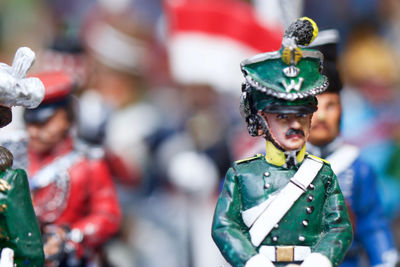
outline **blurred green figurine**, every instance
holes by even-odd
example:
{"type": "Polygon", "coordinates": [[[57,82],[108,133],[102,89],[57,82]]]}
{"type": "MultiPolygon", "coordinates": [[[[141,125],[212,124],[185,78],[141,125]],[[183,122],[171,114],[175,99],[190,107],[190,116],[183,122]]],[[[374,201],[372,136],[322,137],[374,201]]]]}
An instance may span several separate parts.
{"type": "Polygon", "coordinates": [[[238,161],[228,170],[223,188],[216,207],[212,229],[213,238],[226,260],[235,267],[304,266],[312,267],[339,266],[352,241],[353,233],[346,206],[337,179],[328,162],[305,152],[305,144],[309,134],[312,115],[317,109],[317,101],[315,95],[324,91],[328,84],[327,78],[321,74],[323,56],[319,51],[302,48],[312,42],[319,32],[314,21],[308,18],[301,18],[289,26],[284,35],[281,50],[273,52],[260,54],[241,62],[241,68],[246,80],[242,86],[241,111],[246,121],[250,135],[264,137],[266,141],[266,154],[238,161]]]}
{"type": "MultiPolygon", "coordinates": [[[[1,252],[0,267],[25,266],[36,266],[40,267],[44,265],[44,256],[41,236],[37,221],[32,204],[27,176],[24,170],[11,168],[13,163],[13,155],[5,148],[0,146],[0,248],[1,252]]],[[[0,62],[0,127],[4,127],[12,121],[11,106],[23,106],[29,108],[34,108],[40,103],[44,95],[44,87],[40,80],[36,78],[26,78],[26,74],[34,62],[35,54],[29,48],[23,47],[18,50],[14,59],[12,67],[0,62]]]]}

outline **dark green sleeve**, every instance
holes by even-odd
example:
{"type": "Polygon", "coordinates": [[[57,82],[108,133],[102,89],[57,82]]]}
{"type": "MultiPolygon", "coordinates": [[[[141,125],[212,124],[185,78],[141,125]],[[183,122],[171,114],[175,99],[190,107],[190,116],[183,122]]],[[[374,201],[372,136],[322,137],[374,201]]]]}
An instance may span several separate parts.
{"type": "Polygon", "coordinates": [[[248,233],[248,229],[244,224],[241,217],[242,205],[240,194],[237,183],[237,179],[235,175],[234,170],[230,168],[226,175],[223,189],[219,197],[214,216],[212,228],[212,237],[225,258],[232,266],[239,267],[244,266],[248,259],[257,254],[255,247],[251,244],[248,233]]]}
{"type": "Polygon", "coordinates": [[[27,177],[25,171],[19,169],[17,170],[13,170],[9,169],[3,178],[11,184],[11,189],[8,191],[6,200],[7,208],[3,215],[5,219],[8,232],[8,242],[7,242],[1,246],[8,246],[14,250],[14,259],[17,266],[43,266],[44,262],[44,256],[41,235],[32,203],[27,177]]]}
{"type": "Polygon", "coordinates": [[[353,235],[352,228],[345,201],[340,189],[336,176],[331,169],[329,165],[324,165],[324,173],[326,193],[326,199],[324,205],[324,209],[323,220],[324,224],[322,236],[320,242],[314,247],[313,252],[318,252],[328,257],[332,263],[333,266],[338,266],[342,261],[346,252],[352,243],[353,235]]]}

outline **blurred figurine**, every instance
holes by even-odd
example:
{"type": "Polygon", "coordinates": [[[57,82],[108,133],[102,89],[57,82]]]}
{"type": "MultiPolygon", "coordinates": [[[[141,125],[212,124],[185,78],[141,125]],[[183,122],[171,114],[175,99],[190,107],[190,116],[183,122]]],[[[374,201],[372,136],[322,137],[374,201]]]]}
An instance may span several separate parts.
{"type": "MultiPolygon", "coordinates": [[[[1,255],[0,266],[4,267],[19,266],[43,266],[44,258],[42,241],[38,224],[35,215],[30,194],[28,180],[25,172],[20,169],[12,169],[13,159],[13,155],[5,148],[0,146],[0,212],[1,216],[0,225],[0,248],[2,251],[1,255]]],[[[18,50],[14,59],[12,67],[0,62],[0,127],[4,127],[12,121],[11,106],[23,106],[29,108],[33,108],[38,106],[44,95],[44,90],[43,85],[38,78],[25,78],[28,71],[34,62],[35,54],[28,48],[25,47],[18,50]]]]}
{"type": "Polygon", "coordinates": [[[73,85],[72,77],[63,72],[49,72],[36,75],[43,81],[45,88],[45,97],[42,103],[38,108],[24,111],[24,118],[29,136],[28,151],[28,171],[34,206],[43,234],[46,261],[49,266],[85,266],[94,260],[95,251],[119,229],[121,214],[116,192],[106,164],[102,159],[101,151],[91,149],[87,147],[78,147],[70,132],[74,122],[74,108],[72,94],[73,85]]]}
{"type": "Polygon", "coordinates": [[[372,166],[376,173],[379,185],[379,191],[385,215],[392,219],[397,219],[400,209],[400,180],[390,172],[391,158],[396,149],[396,132],[400,123],[400,93],[399,89],[400,83],[398,72],[400,62],[394,44],[384,40],[374,28],[362,24],[358,27],[353,29],[340,56],[339,68],[345,87],[341,94],[342,117],[341,124],[341,136],[345,140],[361,149],[360,157],[372,166]]]}
{"type": "Polygon", "coordinates": [[[253,136],[263,136],[266,140],[266,154],[238,161],[228,170],[215,212],[212,233],[214,240],[227,261],[236,267],[284,266],[288,264],[302,264],[299,266],[339,266],[352,241],[352,229],[346,206],[335,175],[328,162],[306,153],[305,145],[310,129],[312,114],[317,108],[317,101],[315,95],[324,91],[328,85],[327,78],[320,73],[323,55],[318,51],[298,47],[307,45],[316,37],[318,30],[314,22],[308,18],[301,18],[289,26],[284,36],[281,50],[257,55],[242,62],[241,67],[247,81],[242,86],[241,108],[247,123],[249,132],[253,136]]]}
{"type": "MultiPolygon", "coordinates": [[[[83,139],[91,143],[105,145],[107,158],[113,178],[126,185],[142,187],[144,192],[147,188],[149,174],[147,170],[151,155],[149,140],[156,130],[161,122],[157,108],[149,103],[147,93],[149,86],[148,72],[149,66],[153,59],[151,50],[152,36],[146,27],[138,21],[130,1],[121,2],[124,6],[118,12],[109,9],[114,5],[114,1],[96,1],[98,2],[87,15],[82,32],[83,44],[86,52],[88,74],[87,79],[87,86],[80,98],[80,111],[78,123],[78,135],[83,139]]],[[[126,196],[122,196],[122,189],[119,192],[122,202],[129,202],[133,196],[131,187],[126,196]]],[[[157,73],[151,73],[151,79],[155,79],[157,73]]]]}
{"type": "Polygon", "coordinates": [[[384,215],[377,188],[376,176],[371,166],[361,159],[358,147],[346,143],[340,138],[341,108],[340,93],[342,85],[336,65],[336,46],[338,39],[338,32],[334,30],[323,31],[318,37],[322,37],[319,42],[318,38],[313,44],[313,48],[321,51],[324,55],[324,63],[323,74],[328,77],[329,85],[326,91],[322,94],[317,96],[318,102],[318,111],[313,115],[311,130],[307,150],[313,154],[326,159],[331,163],[332,168],[337,176],[342,191],[350,210],[354,212],[354,241],[341,266],[361,266],[362,251],[366,252],[371,266],[395,266],[397,259],[397,255],[389,225],[384,215]]]}
{"type": "MultiPolygon", "coordinates": [[[[123,211],[123,220],[120,233],[105,248],[110,264],[121,266],[130,266],[144,263],[135,263],[143,259],[138,255],[136,247],[132,247],[132,239],[145,236],[146,229],[142,229],[141,218],[137,216],[139,208],[144,208],[142,204],[153,187],[154,158],[152,154],[153,144],[152,137],[158,130],[159,126],[163,124],[157,107],[149,102],[148,90],[150,86],[149,82],[157,79],[159,72],[151,72],[151,78],[147,77],[149,65],[153,65],[153,59],[157,58],[157,66],[161,61],[153,47],[152,33],[144,22],[137,17],[136,1],[121,1],[116,5],[115,1],[97,1],[85,18],[85,22],[81,34],[88,66],[87,83],[80,97],[80,108],[78,124],[78,133],[79,137],[92,144],[102,145],[105,150],[105,156],[116,185],[121,207],[123,211]]],[[[166,260],[157,245],[163,245],[162,238],[157,232],[158,229],[151,229],[150,233],[157,236],[157,241],[151,246],[142,246],[143,242],[136,243],[141,251],[157,251],[161,257],[154,257],[154,253],[150,253],[152,259],[156,259],[166,266],[166,260]]],[[[145,208],[147,213],[153,210],[145,208]]],[[[149,266],[159,266],[153,264],[149,266]]]]}

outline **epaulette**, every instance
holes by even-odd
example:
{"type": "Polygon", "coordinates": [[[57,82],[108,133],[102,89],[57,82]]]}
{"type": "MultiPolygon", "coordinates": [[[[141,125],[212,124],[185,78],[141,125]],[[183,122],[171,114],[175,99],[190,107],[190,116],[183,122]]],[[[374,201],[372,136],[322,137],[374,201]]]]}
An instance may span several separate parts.
{"type": "Polygon", "coordinates": [[[96,160],[104,158],[105,154],[105,153],[104,149],[100,146],[94,145],[88,145],[87,143],[81,142],[76,142],[74,147],[75,151],[76,151],[90,160],[96,160]]]}
{"type": "Polygon", "coordinates": [[[327,164],[330,165],[330,162],[325,159],[312,155],[308,153],[307,154],[308,156],[315,159],[322,161],[327,164]]]}
{"type": "Polygon", "coordinates": [[[88,149],[84,152],[86,157],[91,160],[98,160],[104,158],[105,154],[105,152],[103,148],[99,147],[93,147],[89,148],[86,148],[88,149]]]}
{"type": "Polygon", "coordinates": [[[257,159],[263,156],[263,154],[256,154],[255,156],[248,158],[240,160],[235,161],[235,164],[240,164],[252,161],[253,160],[257,159]]]}

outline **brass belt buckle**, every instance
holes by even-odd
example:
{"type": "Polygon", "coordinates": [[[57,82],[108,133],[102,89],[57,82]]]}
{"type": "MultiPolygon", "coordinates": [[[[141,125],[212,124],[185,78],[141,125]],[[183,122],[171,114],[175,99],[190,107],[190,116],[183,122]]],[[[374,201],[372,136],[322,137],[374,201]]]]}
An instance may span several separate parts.
{"type": "Polygon", "coordinates": [[[294,246],[277,246],[275,250],[276,256],[276,261],[279,262],[290,262],[294,261],[294,246]]]}

